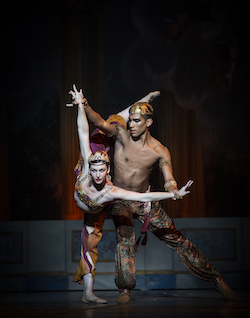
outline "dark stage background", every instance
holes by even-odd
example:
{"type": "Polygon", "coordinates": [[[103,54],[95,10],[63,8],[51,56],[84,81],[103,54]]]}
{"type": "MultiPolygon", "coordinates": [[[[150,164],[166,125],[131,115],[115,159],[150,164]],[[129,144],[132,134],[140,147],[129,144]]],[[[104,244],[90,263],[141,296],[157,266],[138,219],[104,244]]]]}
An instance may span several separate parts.
{"type": "MultiPolygon", "coordinates": [[[[165,144],[173,155],[174,171],[180,186],[190,178],[195,180],[190,197],[179,203],[173,202],[163,203],[171,217],[248,216],[249,180],[249,43],[247,13],[241,2],[201,0],[185,1],[130,0],[122,1],[46,1],[36,0],[5,5],[6,21],[2,21],[3,76],[1,114],[1,221],[67,219],[82,219],[82,214],[75,206],[73,199],[74,173],[73,168],[78,156],[78,148],[75,122],[76,112],[63,106],[71,99],[66,95],[73,82],[84,89],[90,104],[105,117],[124,108],[149,92],[156,89],[161,91],[161,97],[153,102],[156,113],[152,134],[165,144]]],[[[156,168],[152,181],[153,189],[163,190],[161,177],[156,168]]]]}

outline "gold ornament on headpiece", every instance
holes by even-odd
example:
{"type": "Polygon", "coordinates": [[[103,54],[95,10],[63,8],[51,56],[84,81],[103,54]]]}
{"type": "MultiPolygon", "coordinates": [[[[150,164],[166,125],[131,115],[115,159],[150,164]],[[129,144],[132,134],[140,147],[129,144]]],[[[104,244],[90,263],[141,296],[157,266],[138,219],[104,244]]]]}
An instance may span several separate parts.
{"type": "Polygon", "coordinates": [[[105,163],[110,164],[110,159],[108,155],[105,151],[97,151],[93,153],[89,156],[88,161],[89,164],[97,163],[101,162],[105,163]]]}
{"type": "Polygon", "coordinates": [[[152,106],[150,104],[143,102],[138,102],[134,104],[133,104],[130,109],[129,112],[130,115],[138,113],[139,114],[142,116],[147,115],[152,116],[154,111],[152,106]]]}

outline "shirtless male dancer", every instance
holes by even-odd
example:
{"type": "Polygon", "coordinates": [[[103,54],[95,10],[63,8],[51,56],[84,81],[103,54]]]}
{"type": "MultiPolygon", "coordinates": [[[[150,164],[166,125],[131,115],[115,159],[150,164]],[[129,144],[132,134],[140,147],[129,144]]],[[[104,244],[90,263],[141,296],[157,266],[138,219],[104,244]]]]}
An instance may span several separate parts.
{"type": "MultiPolygon", "coordinates": [[[[130,300],[130,290],[134,288],[136,283],[135,236],[133,222],[133,213],[137,214],[139,220],[143,223],[147,223],[150,231],[169,247],[175,250],[180,260],[189,271],[197,277],[205,281],[213,282],[216,288],[226,300],[235,300],[234,294],[230,288],[223,280],[218,269],[213,266],[199,249],[176,229],[174,223],[163,209],[158,201],[150,202],[148,217],[144,212],[145,204],[133,201],[115,200],[111,211],[117,231],[116,266],[115,282],[119,290],[120,295],[116,301],[120,303],[128,303],[130,300]]],[[[149,104],[144,102],[134,103],[129,109],[128,117],[128,130],[118,125],[110,124],[110,122],[106,121],[87,104],[85,110],[90,122],[106,134],[114,138],[114,177],[113,181],[114,185],[124,189],[138,192],[146,192],[149,188],[149,178],[153,165],[158,162],[164,178],[164,186],[165,190],[171,192],[176,191],[177,187],[177,183],[173,175],[173,170],[171,164],[171,156],[169,150],[150,134],[150,127],[152,124],[153,107],[149,104]]],[[[126,118],[126,111],[118,114],[126,118]]]]}

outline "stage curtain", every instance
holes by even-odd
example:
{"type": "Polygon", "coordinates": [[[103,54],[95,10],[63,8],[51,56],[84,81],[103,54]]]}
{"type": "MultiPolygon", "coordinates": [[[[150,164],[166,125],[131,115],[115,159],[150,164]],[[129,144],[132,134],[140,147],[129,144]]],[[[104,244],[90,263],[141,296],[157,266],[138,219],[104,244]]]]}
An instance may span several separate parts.
{"type": "Polygon", "coordinates": [[[0,160],[0,175],[1,173],[0,182],[0,221],[10,221],[9,193],[9,180],[8,147],[8,122],[7,109],[8,101],[5,102],[5,98],[3,98],[3,104],[0,110],[0,145],[1,149],[0,160]]]}
{"type": "Polygon", "coordinates": [[[62,219],[79,219],[83,218],[83,212],[76,206],[73,195],[74,191],[75,178],[74,167],[79,157],[79,146],[76,123],[77,108],[68,108],[64,105],[72,100],[67,92],[71,89],[74,82],[78,88],[83,88],[90,103],[97,112],[103,114],[103,60],[102,37],[102,9],[98,4],[85,2],[77,1],[64,1],[62,12],[62,78],[61,85],[62,89],[61,94],[61,149],[62,183],[62,219]]]}
{"type": "MultiPolygon", "coordinates": [[[[176,102],[173,93],[168,91],[162,91],[161,94],[159,109],[157,117],[158,119],[158,136],[160,141],[170,150],[175,177],[179,188],[183,185],[190,179],[194,180],[194,183],[191,188],[191,194],[187,195],[183,200],[179,201],[166,200],[162,202],[163,206],[166,210],[170,217],[205,217],[205,211],[204,179],[202,150],[202,129],[200,124],[196,117],[194,110],[185,109],[180,107],[176,102]]],[[[160,175],[159,180],[164,180],[160,175]]]]}

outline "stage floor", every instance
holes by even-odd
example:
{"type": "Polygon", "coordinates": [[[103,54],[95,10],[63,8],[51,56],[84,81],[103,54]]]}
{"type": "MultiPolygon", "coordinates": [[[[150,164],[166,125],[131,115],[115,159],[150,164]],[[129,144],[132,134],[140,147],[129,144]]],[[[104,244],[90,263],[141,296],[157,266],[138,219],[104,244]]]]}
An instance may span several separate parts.
{"type": "Polygon", "coordinates": [[[176,318],[210,318],[225,317],[229,318],[236,317],[250,317],[250,290],[234,290],[236,297],[236,301],[224,301],[219,293],[214,290],[158,290],[156,291],[133,291],[131,294],[131,300],[129,304],[117,304],[116,299],[118,295],[118,291],[95,291],[96,295],[105,299],[109,302],[104,305],[95,305],[85,304],[81,302],[82,292],[76,291],[35,292],[10,292],[0,294],[0,316],[4,318],[9,317],[53,317],[76,318],[80,317],[95,318],[143,318],[159,318],[163,317],[176,318]]]}

